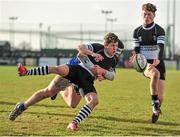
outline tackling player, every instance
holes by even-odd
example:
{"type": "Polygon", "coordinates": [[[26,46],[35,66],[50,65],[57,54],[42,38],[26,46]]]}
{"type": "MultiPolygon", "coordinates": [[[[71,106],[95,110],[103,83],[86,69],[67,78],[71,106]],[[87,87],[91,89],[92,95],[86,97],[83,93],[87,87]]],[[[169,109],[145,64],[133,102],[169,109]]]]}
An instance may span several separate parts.
{"type": "MultiPolygon", "coordinates": [[[[34,68],[29,70],[27,70],[24,68],[19,72],[21,76],[34,75],[46,75],[51,73],[58,74],[67,79],[78,86],[83,89],[83,97],[84,97],[86,101],[86,105],[83,106],[77,115],[74,119],[68,126],[67,128],[72,131],[78,130],[78,124],[90,114],[94,108],[98,103],[98,96],[96,90],[94,86],[94,81],[96,78],[101,81],[102,80],[106,79],[111,80],[113,80],[115,75],[115,68],[118,62],[118,58],[115,54],[117,50],[118,46],[118,42],[119,40],[117,36],[113,33],[107,33],[104,39],[104,45],[99,44],[83,45],[79,45],[78,49],[79,53],[79,58],[82,62],[78,65],[63,65],[55,67],[50,67],[46,66],[34,68]]],[[[45,92],[38,92],[36,93],[23,103],[16,105],[15,109],[11,112],[10,116],[10,120],[15,120],[15,118],[19,115],[26,109],[30,106],[40,101],[45,98],[52,96],[58,92],[59,91],[55,91],[53,94],[51,89],[49,93],[48,90],[45,92]],[[39,98],[35,98],[37,97],[38,94],[39,98]]]]}
{"type": "MultiPolygon", "coordinates": [[[[81,92],[79,94],[79,89],[77,85],[75,85],[68,80],[58,75],[55,78],[53,83],[54,83],[53,87],[57,85],[58,87],[59,85],[59,91],[64,91],[59,93],[61,94],[61,95],[65,101],[68,105],[69,106],[73,108],[75,108],[78,104],[80,102],[81,98],[80,94],[81,92]],[[56,83],[58,84],[55,84],[56,83]]],[[[120,58],[120,54],[121,55],[124,48],[124,45],[121,40],[118,40],[118,48],[116,52],[116,55],[119,61],[120,58]]],[[[77,58],[79,57],[74,57],[68,61],[67,64],[75,65],[80,63],[79,59],[77,58]]],[[[57,93],[51,97],[51,100],[55,100],[57,96],[57,93]]],[[[93,45],[95,45],[98,43],[93,43],[93,45]]],[[[81,88],[80,91],[82,90],[81,88]]]]}

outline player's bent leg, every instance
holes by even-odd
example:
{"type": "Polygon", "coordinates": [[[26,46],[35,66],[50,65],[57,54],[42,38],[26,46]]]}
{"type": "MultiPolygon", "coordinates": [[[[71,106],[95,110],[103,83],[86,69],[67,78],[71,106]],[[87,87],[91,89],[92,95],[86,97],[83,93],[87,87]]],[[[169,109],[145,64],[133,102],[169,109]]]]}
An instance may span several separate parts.
{"type": "Polygon", "coordinates": [[[160,75],[159,71],[158,70],[154,68],[151,72],[151,74],[150,78],[151,78],[150,82],[150,86],[151,94],[155,94],[158,95],[158,83],[160,75]]]}
{"type": "Polygon", "coordinates": [[[48,97],[50,97],[59,92],[59,88],[56,87],[53,81],[49,84],[49,86],[43,89],[39,90],[36,92],[28,99],[24,102],[22,103],[18,103],[15,107],[11,112],[9,116],[9,119],[13,121],[25,110],[29,107],[38,102],[48,97]]]}
{"type": "Polygon", "coordinates": [[[87,104],[90,108],[91,110],[95,109],[93,108],[99,104],[99,102],[97,93],[93,92],[92,92],[90,93],[89,93],[85,95],[85,99],[87,103],[87,104]]]}
{"type": "Polygon", "coordinates": [[[152,123],[158,122],[157,121],[159,117],[160,112],[161,114],[160,105],[160,104],[158,96],[158,84],[160,75],[159,71],[155,68],[153,66],[153,68],[148,70],[148,68],[146,69],[144,73],[145,75],[146,76],[150,78],[150,90],[152,98],[152,107],[153,105],[152,110],[153,111],[152,118],[152,123]]]}
{"type": "Polygon", "coordinates": [[[69,69],[68,65],[59,65],[61,66],[52,67],[48,67],[48,72],[53,74],[57,74],[61,76],[65,76],[69,73],[69,69]]]}
{"type": "Polygon", "coordinates": [[[164,98],[164,80],[159,79],[161,80],[159,80],[158,89],[158,96],[160,103],[160,107],[162,105],[164,98]]]}
{"type": "Polygon", "coordinates": [[[152,123],[156,123],[158,119],[161,112],[160,107],[160,102],[158,97],[159,91],[158,86],[160,74],[158,70],[154,68],[155,69],[152,69],[151,75],[150,88],[152,96],[152,107],[153,105],[152,110],[153,113],[152,114],[152,123]]]}
{"type": "Polygon", "coordinates": [[[159,111],[154,111],[157,113],[153,113],[152,116],[152,123],[156,123],[158,119],[160,114],[162,113],[160,108],[162,104],[163,100],[163,96],[164,86],[164,80],[159,80],[158,89],[158,94],[159,104],[155,104],[156,106],[156,110],[157,110],[159,111]]]}
{"type": "Polygon", "coordinates": [[[29,99],[24,102],[25,107],[28,108],[30,106],[31,106],[44,99],[52,96],[59,92],[59,90],[51,89],[48,87],[47,88],[40,90],[34,93],[29,99]]]}
{"type": "Polygon", "coordinates": [[[17,64],[18,72],[19,76],[23,76],[34,75],[48,75],[49,74],[49,70],[48,66],[44,66],[33,68],[29,70],[27,70],[27,68],[21,64],[19,64],[21,63],[17,64]]]}
{"type": "Polygon", "coordinates": [[[9,116],[9,120],[13,121],[27,108],[25,108],[23,103],[17,103],[14,109],[10,112],[9,116]]]}
{"type": "Polygon", "coordinates": [[[90,93],[89,93],[85,95],[85,99],[87,103],[87,104],[83,106],[75,118],[74,118],[73,122],[70,123],[67,127],[68,130],[71,131],[77,131],[78,129],[78,124],[80,124],[80,122],[90,115],[95,106],[98,105],[98,97],[96,93],[92,92],[90,93]]]}
{"type": "Polygon", "coordinates": [[[60,92],[61,95],[64,100],[67,104],[69,106],[72,108],[76,108],[76,107],[79,103],[81,99],[82,98],[80,94],[77,93],[73,85],[72,84],[65,89],[65,90],[60,92]]]}
{"type": "MultiPolygon", "coordinates": [[[[72,85],[69,81],[69,80],[66,79],[58,75],[53,79],[53,80],[56,87],[59,88],[59,91],[63,91],[68,87],[72,85]]],[[[52,96],[51,99],[51,100],[55,100],[57,96],[57,94],[56,94],[52,96]]]]}
{"type": "Polygon", "coordinates": [[[26,101],[25,101],[24,105],[25,103],[25,107],[28,107],[42,100],[43,99],[54,96],[56,94],[60,91],[60,86],[59,88],[58,81],[60,76],[56,76],[50,83],[47,87],[43,89],[38,91],[35,93],[26,101]]]}
{"type": "Polygon", "coordinates": [[[34,68],[27,70],[26,67],[21,64],[20,64],[16,67],[18,67],[18,72],[19,76],[23,76],[34,75],[44,75],[53,74],[57,74],[61,76],[65,76],[69,73],[69,69],[68,65],[62,65],[54,67],[47,66],[43,66],[34,68]]]}

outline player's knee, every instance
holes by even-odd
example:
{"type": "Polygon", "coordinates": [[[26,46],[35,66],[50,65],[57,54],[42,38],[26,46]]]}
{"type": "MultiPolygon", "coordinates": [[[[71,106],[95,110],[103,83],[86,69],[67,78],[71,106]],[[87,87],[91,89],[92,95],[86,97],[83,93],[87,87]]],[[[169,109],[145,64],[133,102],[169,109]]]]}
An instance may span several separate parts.
{"type": "Polygon", "coordinates": [[[156,71],[156,78],[159,79],[160,78],[160,74],[159,71],[156,71]]]}
{"type": "Polygon", "coordinates": [[[78,99],[70,99],[67,104],[68,104],[68,106],[72,108],[76,108],[79,103],[80,100],[78,99]]]}
{"type": "Polygon", "coordinates": [[[72,102],[71,101],[68,105],[70,106],[68,107],[75,108],[77,107],[77,104],[75,104],[72,102]]]}
{"type": "Polygon", "coordinates": [[[56,73],[62,76],[64,76],[68,74],[69,72],[69,67],[67,65],[63,65],[61,66],[57,66],[56,69],[56,73]]]}
{"type": "Polygon", "coordinates": [[[153,78],[158,79],[159,79],[160,75],[159,71],[158,70],[154,70],[152,73],[153,78]]]}
{"type": "Polygon", "coordinates": [[[67,105],[72,108],[76,108],[77,104],[76,104],[71,100],[73,99],[71,99],[67,101],[67,105]]]}
{"type": "Polygon", "coordinates": [[[93,106],[95,107],[96,106],[100,103],[99,102],[98,98],[92,98],[92,99],[89,103],[93,106]]]}
{"type": "Polygon", "coordinates": [[[47,88],[46,87],[43,91],[43,95],[45,99],[46,98],[50,97],[54,95],[51,91],[52,90],[50,90],[47,88]]]}
{"type": "Polygon", "coordinates": [[[91,109],[92,111],[93,109],[93,108],[99,104],[99,102],[98,97],[96,93],[87,93],[89,94],[85,95],[85,97],[87,104],[91,109]]]}

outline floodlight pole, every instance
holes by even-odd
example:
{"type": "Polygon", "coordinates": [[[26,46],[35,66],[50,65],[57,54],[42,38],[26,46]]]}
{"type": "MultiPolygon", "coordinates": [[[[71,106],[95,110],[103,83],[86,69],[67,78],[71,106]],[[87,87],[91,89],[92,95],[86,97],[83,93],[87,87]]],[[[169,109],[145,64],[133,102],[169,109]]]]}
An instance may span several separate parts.
{"type": "Polygon", "coordinates": [[[112,13],[112,11],[110,10],[102,10],[101,13],[104,14],[105,14],[105,33],[107,33],[107,15],[112,13]]]}
{"type": "Polygon", "coordinates": [[[19,18],[15,16],[10,16],[12,17],[9,17],[10,22],[9,23],[9,40],[13,48],[15,45],[15,21],[19,18]]]}
{"type": "Polygon", "coordinates": [[[117,19],[115,18],[107,18],[107,21],[111,22],[111,32],[113,32],[113,23],[117,21],[117,19]]]}
{"type": "Polygon", "coordinates": [[[39,29],[40,33],[40,37],[39,39],[40,45],[40,49],[41,51],[43,47],[42,44],[42,29],[43,23],[40,23],[39,26],[40,31],[39,29]]]}
{"type": "Polygon", "coordinates": [[[51,39],[51,26],[48,26],[48,27],[47,31],[48,29],[47,40],[48,40],[46,44],[46,48],[49,49],[47,48],[52,48],[51,39]]]}
{"type": "Polygon", "coordinates": [[[174,59],[175,51],[175,25],[176,19],[175,21],[176,15],[175,16],[176,12],[176,0],[173,0],[173,32],[172,45],[172,57],[170,58],[174,59]]]}

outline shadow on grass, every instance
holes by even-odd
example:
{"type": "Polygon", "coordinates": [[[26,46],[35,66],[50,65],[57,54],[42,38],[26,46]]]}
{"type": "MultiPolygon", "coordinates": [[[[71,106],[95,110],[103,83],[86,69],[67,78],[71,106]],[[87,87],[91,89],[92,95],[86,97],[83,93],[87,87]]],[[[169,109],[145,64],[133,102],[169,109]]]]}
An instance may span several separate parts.
{"type": "MultiPolygon", "coordinates": [[[[109,116],[105,117],[101,116],[91,116],[98,119],[103,119],[108,121],[121,122],[135,123],[144,124],[152,124],[150,120],[148,121],[149,120],[135,119],[128,119],[116,117],[109,116]]],[[[159,121],[155,124],[157,125],[161,125],[174,126],[180,126],[180,123],[169,122],[163,121],[159,121]]]]}
{"type": "MultiPolygon", "coordinates": [[[[94,119],[98,119],[114,122],[121,122],[132,123],[147,124],[151,124],[151,121],[149,120],[144,120],[135,118],[133,119],[129,119],[116,117],[110,116],[93,116],[92,114],[92,116],[88,118],[92,119],[90,118],[94,119]]],[[[76,115],[74,114],[65,114],[50,112],[42,112],[44,113],[38,112],[33,112],[25,111],[25,113],[34,114],[39,116],[40,115],[58,116],[74,117],[76,115]]],[[[163,121],[159,121],[155,124],[157,125],[170,126],[180,126],[180,123],[169,122],[163,121]]],[[[56,108],[70,108],[67,106],[47,105],[37,104],[33,106],[45,107],[56,108]]],[[[8,102],[0,101],[0,105],[14,105],[17,103],[8,102]]],[[[1,111],[0,112],[7,112],[9,113],[10,111],[3,110],[1,111]]]]}
{"type": "Polygon", "coordinates": [[[92,132],[98,133],[99,136],[99,133],[102,133],[102,135],[109,135],[110,133],[109,131],[113,132],[115,136],[116,135],[123,135],[127,136],[128,135],[132,136],[137,135],[135,136],[140,135],[150,136],[169,135],[180,135],[180,130],[172,129],[164,129],[156,127],[153,128],[149,127],[142,127],[142,126],[138,128],[135,131],[134,128],[130,128],[114,126],[101,125],[97,125],[94,127],[91,126],[93,125],[88,124],[84,124],[87,126],[81,127],[85,130],[94,131],[92,132]],[[92,128],[86,129],[84,128],[88,128],[86,127],[90,127],[92,128]],[[143,130],[144,132],[141,131],[143,130]]]}
{"type": "MultiPolygon", "coordinates": [[[[36,117],[40,117],[40,115],[44,115],[55,116],[60,116],[64,117],[64,116],[68,117],[72,117],[76,115],[74,114],[75,115],[71,114],[63,114],[59,113],[47,112],[44,113],[40,112],[32,112],[26,111],[24,112],[23,111],[23,115],[24,113],[28,114],[34,114],[38,116],[36,117]]],[[[0,110],[0,112],[3,112],[1,113],[5,112],[10,113],[10,111],[4,110],[0,110]]]]}
{"type": "MultiPolygon", "coordinates": [[[[46,105],[40,104],[36,104],[32,106],[44,107],[55,108],[70,108],[67,106],[53,105],[46,105]]],[[[0,101],[0,105],[11,105],[15,106],[16,104],[17,103],[11,102],[0,101]]]]}
{"type": "Polygon", "coordinates": [[[172,129],[162,129],[155,127],[157,128],[143,127],[142,128],[142,129],[148,132],[149,131],[155,132],[159,134],[160,135],[163,133],[167,133],[169,135],[177,135],[175,136],[180,135],[180,130],[172,129]]]}
{"type": "MultiPolygon", "coordinates": [[[[92,119],[96,119],[109,121],[114,122],[121,122],[130,123],[134,124],[132,123],[147,124],[151,124],[150,121],[143,120],[139,119],[129,119],[114,117],[106,116],[108,117],[98,116],[91,116],[88,118],[92,119]]],[[[37,115],[37,117],[41,117],[40,115],[56,116],[67,117],[75,117],[76,114],[64,114],[60,113],[48,112],[43,113],[41,112],[23,112],[29,114],[37,115]]],[[[157,125],[170,126],[180,126],[180,123],[169,122],[163,121],[159,121],[155,124],[157,125]]],[[[0,111],[1,113],[4,112],[9,113],[10,111],[9,111],[4,110],[0,111]]]]}

